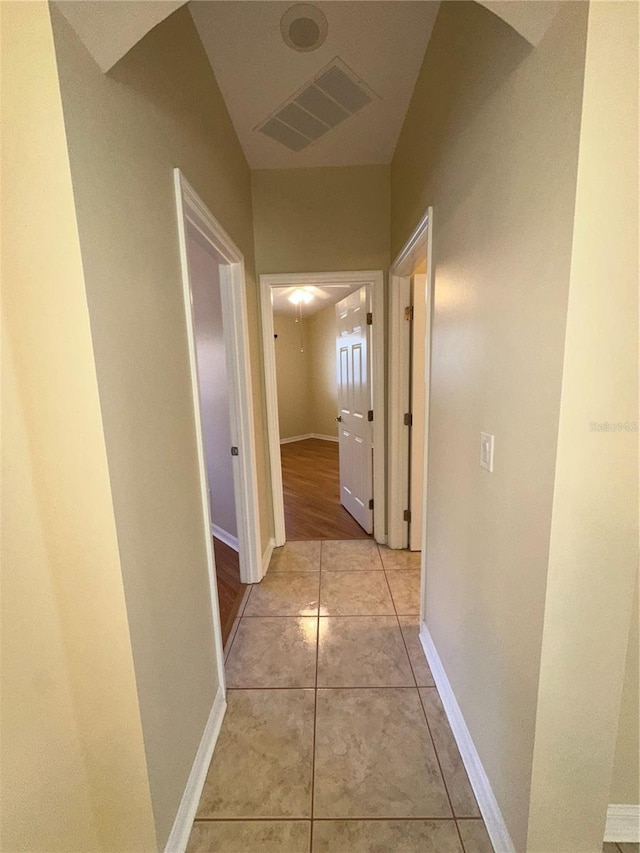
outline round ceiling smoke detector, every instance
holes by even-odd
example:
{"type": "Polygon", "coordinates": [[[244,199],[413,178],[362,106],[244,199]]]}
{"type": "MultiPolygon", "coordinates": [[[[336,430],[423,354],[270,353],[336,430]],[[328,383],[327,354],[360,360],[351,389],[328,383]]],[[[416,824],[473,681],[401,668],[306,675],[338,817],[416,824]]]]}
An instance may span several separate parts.
{"type": "Polygon", "coordinates": [[[328,24],[325,15],[313,5],[300,3],[290,7],[281,19],[280,27],[282,36],[286,44],[291,48],[300,52],[310,52],[319,48],[325,41],[328,30],[328,24]]]}

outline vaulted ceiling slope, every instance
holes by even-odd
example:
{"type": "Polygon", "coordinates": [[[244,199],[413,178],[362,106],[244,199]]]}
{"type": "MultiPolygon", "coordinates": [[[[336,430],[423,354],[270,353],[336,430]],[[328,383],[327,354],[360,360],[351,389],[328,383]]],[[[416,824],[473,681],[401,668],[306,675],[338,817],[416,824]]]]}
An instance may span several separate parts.
{"type": "Polygon", "coordinates": [[[371,2],[317,2],[312,5],[326,17],[327,37],[317,49],[306,52],[289,47],[281,34],[281,18],[294,4],[288,2],[223,2],[195,0],[189,6],[251,169],[381,164],[390,163],[440,3],[434,2],[405,2],[398,0],[371,2]],[[331,89],[328,102],[324,97],[322,80],[302,104],[296,102],[291,123],[282,129],[282,120],[275,120],[284,141],[277,141],[258,129],[338,58],[337,83],[348,85],[341,75],[353,76],[365,93],[359,98],[353,89],[355,114],[348,108],[324,114],[322,105],[331,108],[336,100],[340,108],[342,91],[331,89]],[[307,141],[287,133],[289,129],[306,129],[308,121],[307,141]],[[312,107],[319,100],[317,113],[312,107]]]}
{"type": "Polygon", "coordinates": [[[62,0],[55,4],[68,20],[78,36],[103,72],[107,72],[139,41],[152,29],[185,3],[185,0],[145,0],[141,2],[110,2],[103,0],[62,0]]]}
{"type": "MultiPolygon", "coordinates": [[[[258,0],[191,0],[189,7],[251,169],[382,164],[390,162],[439,7],[439,0],[319,0],[308,14],[319,15],[321,36],[315,50],[296,50],[286,43],[282,33],[282,18],[296,3],[258,0]]],[[[56,3],[103,71],[107,71],[155,26],[184,4],[185,0],[129,0],[120,3],[101,0],[60,0],[56,3]]],[[[534,3],[509,0],[478,0],[535,46],[541,40],[558,8],[558,0],[538,0],[534,3]]]]}

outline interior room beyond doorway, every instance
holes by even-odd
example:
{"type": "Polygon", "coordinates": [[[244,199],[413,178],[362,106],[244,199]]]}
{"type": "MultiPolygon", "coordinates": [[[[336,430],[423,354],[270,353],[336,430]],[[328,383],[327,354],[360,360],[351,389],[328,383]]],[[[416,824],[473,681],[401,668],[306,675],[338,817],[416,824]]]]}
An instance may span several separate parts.
{"type": "Polygon", "coordinates": [[[336,359],[336,309],[341,300],[354,288],[348,284],[337,284],[326,287],[286,287],[273,289],[273,317],[281,462],[286,540],[355,539],[371,537],[341,503],[339,432],[338,374],[336,359]]]}
{"type": "MultiPolygon", "coordinates": [[[[269,408],[270,446],[277,545],[287,540],[370,539],[375,526],[374,491],[384,480],[375,476],[374,406],[377,393],[373,379],[376,370],[373,319],[374,305],[379,295],[376,285],[382,276],[375,273],[336,273],[299,276],[262,276],[265,359],[269,408]],[[345,393],[347,385],[360,391],[345,393]],[[278,536],[278,517],[282,528],[278,536]]],[[[382,310],[377,313],[382,324],[382,310]]]]}

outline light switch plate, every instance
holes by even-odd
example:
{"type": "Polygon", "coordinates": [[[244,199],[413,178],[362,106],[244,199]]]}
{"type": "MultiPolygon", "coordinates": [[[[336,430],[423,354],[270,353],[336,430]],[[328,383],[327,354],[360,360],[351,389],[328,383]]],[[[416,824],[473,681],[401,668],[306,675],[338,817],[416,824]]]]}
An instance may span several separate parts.
{"type": "Polygon", "coordinates": [[[480,466],[491,473],[493,472],[494,450],[494,435],[481,432],[480,437],[480,466]]]}

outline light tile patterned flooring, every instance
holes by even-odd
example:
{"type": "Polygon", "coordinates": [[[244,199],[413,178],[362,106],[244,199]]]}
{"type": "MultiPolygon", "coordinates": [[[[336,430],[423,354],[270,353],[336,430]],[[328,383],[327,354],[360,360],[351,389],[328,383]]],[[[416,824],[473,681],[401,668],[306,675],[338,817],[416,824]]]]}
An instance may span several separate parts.
{"type": "Polygon", "coordinates": [[[188,847],[188,853],[429,853],[491,853],[492,848],[418,638],[419,555],[379,548],[372,540],[332,541],[293,541],[274,552],[268,575],[261,584],[252,587],[226,648],[227,712],[207,778],[188,847]]]}
{"type": "Polygon", "coordinates": [[[418,638],[420,555],[379,548],[373,540],[292,542],[274,552],[267,578],[251,589],[226,649],[228,708],[197,813],[188,852],[219,851],[237,853],[299,853],[388,851],[399,853],[491,853],[492,849],[418,638]]]}

